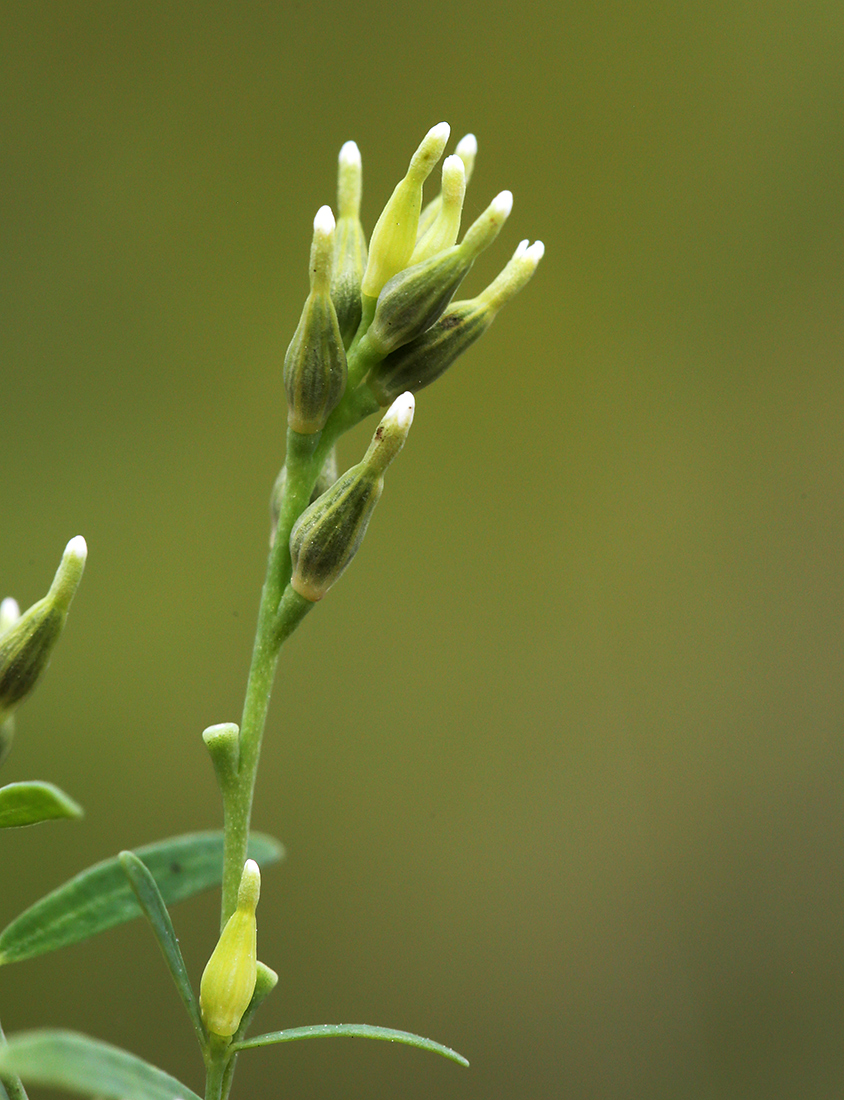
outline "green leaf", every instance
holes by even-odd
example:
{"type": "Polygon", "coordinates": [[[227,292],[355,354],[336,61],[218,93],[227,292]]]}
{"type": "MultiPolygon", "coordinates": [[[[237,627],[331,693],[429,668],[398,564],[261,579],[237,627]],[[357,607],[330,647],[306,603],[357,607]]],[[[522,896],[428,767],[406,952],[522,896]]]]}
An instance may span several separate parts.
{"type": "Polygon", "coordinates": [[[123,851],[118,858],[135,896],[155,935],[180,996],[190,1017],[201,1044],[206,1042],[206,1033],[201,1020],[200,1012],[169,914],[155,880],[146,865],[132,851],[123,851]]]}
{"type": "MultiPolygon", "coordinates": [[[[141,911],[120,863],[116,857],[87,869],[36,903],[19,916],[0,933],[0,965],[26,959],[82,940],[140,915],[141,911]]],[[[223,833],[216,831],[181,836],[136,849],[136,855],[148,866],[166,905],[174,904],[222,881],[223,833]]],[[[249,855],[263,867],[276,862],[283,857],[283,849],[277,841],[267,835],[252,833],[249,844],[249,855]]]]}
{"type": "Polygon", "coordinates": [[[12,783],[0,788],[0,828],[21,827],[59,818],[77,818],[83,815],[83,809],[59,788],[50,783],[38,781],[12,783]]]}
{"type": "Polygon", "coordinates": [[[72,1092],[118,1100],[199,1100],[196,1094],[170,1075],[129,1053],[81,1034],[58,1030],[41,1030],[21,1033],[8,1039],[8,1045],[0,1053],[0,1074],[12,1073],[18,1075],[27,1083],[65,1089],[72,1092]]]}
{"type": "Polygon", "coordinates": [[[468,1067],[469,1062],[461,1055],[452,1049],[434,1041],[411,1033],[384,1027],[362,1024],[340,1024],[336,1025],[313,1025],[289,1029],[231,1043],[230,1052],[235,1052],[247,1049],[306,1038],[329,1037],[359,1037],[398,1042],[434,1052],[468,1067]]]}

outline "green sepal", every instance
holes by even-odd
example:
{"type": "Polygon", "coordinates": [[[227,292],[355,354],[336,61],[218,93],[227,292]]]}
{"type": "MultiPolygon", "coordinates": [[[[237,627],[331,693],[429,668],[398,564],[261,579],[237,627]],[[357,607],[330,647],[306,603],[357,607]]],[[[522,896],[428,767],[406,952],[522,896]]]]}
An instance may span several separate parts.
{"type": "Polygon", "coordinates": [[[41,781],[14,782],[0,788],[0,828],[22,827],[60,818],[80,818],[84,813],[81,807],[58,787],[50,783],[41,781]]]}
{"type": "Polygon", "coordinates": [[[0,1051],[0,1074],[17,1074],[27,1083],[63,1089],[84,1095],[121,1100],[200,1100],[196,1093],[162,1070],[121,1049],[75,1032],[59,1030],[41,1030],[21,1033],[8,1039],[8,1045],[0,1051]]]}
{"type": "Polygon", "coordinates": [[[401,1043],[434,1052],[465,1066],[469,1065],[468,1060],[454,1050],[434,1041],[415,1034],[384,1027],[362,1024],[340,1024],[336,1025],[314,1025],[294,1028],[233,1042],[229,1050],[233,1052],[307,1038],[332,1037],[353,1037],[368,1038],[401,1043]]]}
{"type": "Polygon", "coordinates": [[[198,1005],[168,911],[153,875],[142,860],[131,851],[123,851],[118,858],[135,896],[156,937],[175,985],[190,1018],[200,1043],[204,1044],[206,1037],[198,1005]]]}
{"type": "MultiPolygon", "coordinates": [[[[78,942],[142,914],[118,858],[114,857],[89,868],[41,899],[10,923],[0,934],[0,965],[24,960],[78,942]]],[[[213,832],[188,834],[136,849],[135,854],[144,862],[154,878],[165,904],[169,906],[221,882],[223,865],[223,832],[213,832]]],[[[261,867],[271,865],[283,857],[284,849],[274,838],[254,832],[250,838],[248,853],[261,867]]]]}

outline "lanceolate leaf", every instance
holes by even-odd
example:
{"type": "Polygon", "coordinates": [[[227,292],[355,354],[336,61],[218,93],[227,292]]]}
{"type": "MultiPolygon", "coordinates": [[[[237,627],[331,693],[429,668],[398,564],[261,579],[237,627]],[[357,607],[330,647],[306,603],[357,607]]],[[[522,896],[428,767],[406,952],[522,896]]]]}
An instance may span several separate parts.
{"type": "Polygon", "coordinates": [[[123,1050],[71,1031],[45,1030],[26,1032],[9,1037],[8,1044],[0,1053],[0,1074],[17,1074],[27,1083],[64,1089],[72,1092],[115,1100],[199,1100],[196,1094],[170,1075],[123,1050]]]}
{"type": "MultiPolygon", "coordinates": [[[[23,960],[79,941],[140,915],[141,910],[119,861],[116,857],[87,869],[30,907],[0,933],[0,964],[23,960]]],[[[137,849],[136,854],[151,872],[166,905],[170,905],[222,881],[223,836],[221,832],[186,834],[137,849]]],[[[283,847],[270,836],[252,833],[248,854],[263,867],[282,859],[283,847]]]]}
{"type": "Polygon", "coordinates": [[[64,792],[52,784],[40,781],[15,782],[0,788],[0,828],[6,828],[26,826],[57,818],[77,818],[83,816],[82,808],[64,792]]]}
{"type": "Polygon", "coordinates": [[[469,1062],[461,1055],[452,1049],[434,1041],[411,1033],[384,1027],[362,1024],[339,1024],[337,1025],[315,1025],[299,1027],[263,1035],[235,1042],[230,1047],[233,1052],[262,1046],[308,1038],[325,1037],[361,1037],[402,1043],[437,1053],[468,1067],[469,1062]]]}
{"type": "Polygon", "coordinates": [[[155,880],[146,865],[133,852],[123,851],[118,858],[141,908],[150,924],[162,950],[169,970],[201,1044],[205,1042],[206,1035],[201,1019],[200,1012],[169,914],[155,880]]]}

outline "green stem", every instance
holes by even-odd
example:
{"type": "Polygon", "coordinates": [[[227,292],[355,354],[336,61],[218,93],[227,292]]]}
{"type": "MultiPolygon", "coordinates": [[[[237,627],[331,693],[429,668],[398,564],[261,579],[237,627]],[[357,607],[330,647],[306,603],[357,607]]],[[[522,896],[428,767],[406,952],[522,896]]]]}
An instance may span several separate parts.
{"type": "Polygon", "coordinates": [[[206,1081],[205,1100],[222,1100],[224,1093],[223,1088],[227,1069],[231,1059],[228,1050],[230,1040],[211,1035],[206,1053],[206,1081]]]}
{"type": "MultiPolygon", "coordinates": [[[[9,1100],[28,1100],[27,1094],[21,1081],[17,1075],[3,1075],[0,1079],[0,1089],[4,1090],[9,1100]]],[[[0,1047],[4,1046],[6,1042],[5,1034],[0,1023],[0,1047]]]]}

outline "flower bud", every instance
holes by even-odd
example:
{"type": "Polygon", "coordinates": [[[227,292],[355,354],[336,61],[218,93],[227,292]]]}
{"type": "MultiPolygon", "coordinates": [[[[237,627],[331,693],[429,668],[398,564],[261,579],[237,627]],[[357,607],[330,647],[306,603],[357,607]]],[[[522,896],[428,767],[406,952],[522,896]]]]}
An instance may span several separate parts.
{"type": "Polygon", "coordinates": [[[416,245],[409,261],[409,267],[452,246],[457,239],[466,187],[465,167],[460,157],[456,155],[450,155],[443,163],[440,207],[436,217],[424,233],[418,234],[416,245]]]}
{"type": "Polygon", "coordinates": [[[78,535],[68,543],[52,584],[46,596],[28,609],[23,615],[12,621],[17,606],[14,601],[3,600],[3,617],[8,626],[0,636],[0,722],[5,722],[14,710],[33,689],[48,665],[52,651],[64,627],[69,607],[82,576],[87,554],[85,540],[78,535]]]}
{"type": "Polygon", "coordinates": [[[344,143],[339,155],[338,184],[338,217],[334,239],[331,293],[344,346],[348,347],[358,327],[361,317],[361,283],[367,260],[367,248],[363,228],[359,217],[362,179],[360,151],[354,141],[344,143]]]}
{"type": "Polygon", "coordinates": [[[372,323],[358,346],[358,352],[361,358],[375,361],[408,342],[431,326],[444,311],[478,254],[493,242],[512,209],[512,193],[503,190],[468,230],[462,242],[396,275],[386,284],[379,297],[372,323]]]}
{"type": "Polygon", "coordinates": [[[322,429],[329,415],[342,397],[346,381],[346,357],[335,308],[330,295],[335,223],[330,207],[324,206],[316,214],[310,261],[310,290],[295,333],[286,353],[284,365],[284,382],[288,403],[288,424],[294,430],[303,434],[312,434],[322,429]]]}
{"type": "MultiPolygon", "coordinates": [[[[477,152],[477,141],[474,135],[470,133],[464,136],[456,146],[455,153],[463,162],[465,174],[465,186],[467,186],[472,176],[477,152]]],[[[443,199],[442,191],[423,208],[420,216],[417,234],[417,242],[421,241],[439,215],[443,199]]]]}
{"type": "Polygon", "coordinates": [[[203,1020],[210,1033],[225,1038],[234,1035],[255,991],[257,972],[257,937],[255,912],[260,892],[260,871],[256,861],[246,860],[239,888],[236,909],[227,922],[203,973],[200,984],[200,1007],[203,1020]]]}
{"type": "Polygon", "coordinates": [[[538,241],[531,246],[524,240],[499,276],[476,298],[452,303],[435,324],[413,340],[389,354],[372,369],[367,381],[380,405],[388,405],[397,394],[407,390],[414,393],[435,381],[467,348],[485,332],[502,306],[530,280],[544,252],[544,246],[538,241]]]}
{"type": "Polygon", "coordinates": [[[384,472],[403,446],[413,419],[414,399],[409,392],[398,397],[382,420],[361,463],[346,471],[327,492],[303,512],[291,531],[290,546],[292,568],[291,587],[303,598],[312,602],[319,601],[339,578],[357,552],[383,488],[384,472]]]}
{"type": "Polygon", "coordinates": [[[406,266],[415,247],[420,211],[423,184],[443,152],[450,130],[448,123],[440,123],[429,131],[412,158],[406,176],[396,187],[380,216],[371,236],[368,260],[361,287],[363,296],[376,298],[387,281],[406,266]]]}

